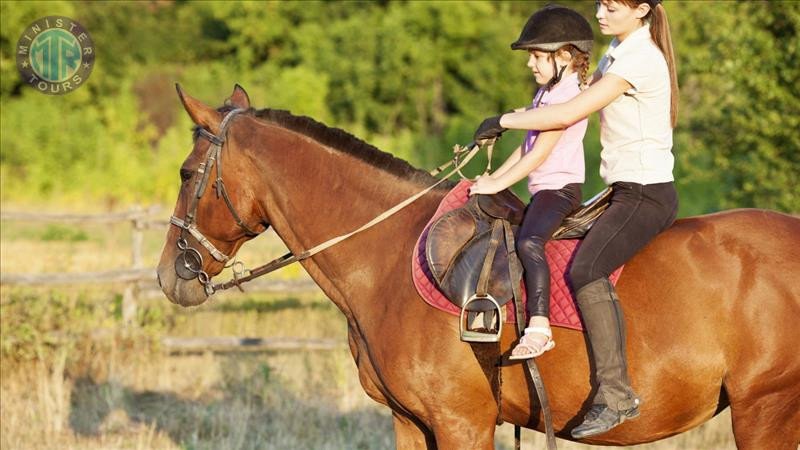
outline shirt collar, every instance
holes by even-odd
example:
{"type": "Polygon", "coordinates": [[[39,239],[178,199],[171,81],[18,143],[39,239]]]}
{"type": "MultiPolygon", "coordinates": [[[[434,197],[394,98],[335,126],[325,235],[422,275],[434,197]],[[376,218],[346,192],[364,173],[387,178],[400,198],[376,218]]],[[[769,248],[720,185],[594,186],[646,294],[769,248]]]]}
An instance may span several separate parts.
{"type": "Polygon", "coordinates": [[[616,38],[613,39],[606,54],[612,58],[616,59],[645,42],[651,41],[650,25],[646,23],[646,24],[631,33],[625,40],[621,42],[616,38]]]}
{"type": "Polygon", "coordinates": [[[578,74],[574,72],[569,75],[563,78],[547,92],[545,94],[549,97],[554,95],[567,87],[572,84],[577,84],[578,80],[577,81],[578,74]]]}

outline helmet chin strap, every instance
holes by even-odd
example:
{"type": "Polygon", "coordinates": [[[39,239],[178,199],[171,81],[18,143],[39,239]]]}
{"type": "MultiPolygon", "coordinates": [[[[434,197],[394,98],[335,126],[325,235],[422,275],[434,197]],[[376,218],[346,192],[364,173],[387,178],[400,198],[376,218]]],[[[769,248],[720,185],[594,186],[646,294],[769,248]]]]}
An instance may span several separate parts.
{"type": "Polygon", "coordinates": [[[553,59],[553,67],[555,75],[545,86],[546,90],[548,91],[561,80],[561,78],[567,66],[568,65],[564,65],[559,70],[556,64],[554,57],[553,59]]]}

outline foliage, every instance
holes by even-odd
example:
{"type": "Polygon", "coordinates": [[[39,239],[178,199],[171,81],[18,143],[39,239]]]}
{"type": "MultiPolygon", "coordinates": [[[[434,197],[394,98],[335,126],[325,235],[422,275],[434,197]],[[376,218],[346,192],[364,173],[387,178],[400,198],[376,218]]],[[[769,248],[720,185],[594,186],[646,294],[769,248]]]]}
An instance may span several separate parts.
{"type": "Polygon", "coordinates": [[[684,89],[682,125],[679,129],[680,146],[678,156],[688,184],[695,180],[707,184],[716,195],[706,200],[709,207],[718,207],[710,202],[718,201],[721,207],[755,206],[786,211],[800,211],[800,185],[797,180],[800,167],[800,50],[800,2],[735,2],[727,5],[724,12],[701,3],[685,3],[675,16],[673,26],[682,31],[678,50],[684,89]]]}
{"type": "MultiPolygon", "coordinates": [[[[528,15],[546,2],[350,2],[99,2],[73,3],[3,2],[0,36],[0,150],[2,201],[94,203],[109,208],[128,203],[172,202],[178,186],[177,169],[189,146],[189,122],[173,92],[177,81],[192,95],[218,107],[237,81],[247,89],[255,107],[285,108],[347,130],[419,166],[430,169],[447,159],[452,144],[469,142],[474,127],[486,116],[528,103],[535,87],[525,66],[526,54],[508,49],[528,15]],[[43,96],[22,85],[14,66],[14,47],[22,29],[39,16],[63,14],[80,21],[92,35],[97,51],[96,66],[87,84],[66,96],[43,96]]],[[[676,171],[683,215],[746,205],[800,212],[800,198],[795,180],[799,164],[798,26],[800,22],[800,4],[789,2],[733,2],[720,9],[704,2],[667,2],[679,66],[682,111],[675,137],[676,171]]],[[[595,127],[587,138],[587,197],[601,187],[597,174],[599,146],[595,127]]],[[[506,155],[521,140],[521,133],[508,133],[501,142],[498,159],[506,155]]],[[[593,13],[593,1],[566,2],[589,18],[593,13]]],[[[595,62],[609,40],[596,33],[595,62]]]]}

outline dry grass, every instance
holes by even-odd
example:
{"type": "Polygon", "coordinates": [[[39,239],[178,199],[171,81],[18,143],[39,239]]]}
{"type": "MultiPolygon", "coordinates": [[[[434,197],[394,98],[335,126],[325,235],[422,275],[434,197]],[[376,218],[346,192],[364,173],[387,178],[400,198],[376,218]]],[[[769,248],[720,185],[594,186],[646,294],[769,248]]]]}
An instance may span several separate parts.
{"type": "MultiPolygon", "coordinates": [[[[0,442],[3,449],[102,448],[280,449],[299,448],[342,449],[389,448],[393,440],[388,412],[367,398],[359,386],[352,360],[346,348],[324,352],[170,355],[158,346],[157,334],[120,331],[101,341],[49,345],[40,352],[47,357],[21,362],[4,360],[0,390],[2,401],[0,442]]],[[[172,335],[228,335],[269,336],[277,334],[310,337],[329,336],[344,340],[345,326],[336,309],[319,297],[301,298],[243,299],[239,304],[267,311],[258,313],[211,305],[192,311],[171,310],[168,317],[169,328],[164,331],[172,335]],[[241,330],[262,330],[258,333],[237,333],[241,330]]]]}
{"type": "MultiPolygon", "coordinates": [[[[232,296],[192,309],[181,309],[159,299],[143,302],[138,330],[121,329],[116,305],[120,297],[104,288],[74,288],[52,291],[3,287],[1,295],[3,357],[0,366],[0,449],[387,449],[395,446],[389,411],[366,397],[359,384],[354,364],[346,348],[319,352],[298,352],[171,355],[158,345],[160,336],[201,336],[232,335],[256,337],[280,336],[345,339],[346,322],[338,310],[318,293],[289,297],[285,295],[232,296]],[[101,340],[88,339],[100,329],[109,331],[101,340]]],[[[4,272],[81,271],[125,267],[128,263],[127,228],[88,230],[86,239],[41,241],[42,231],[20,225],[3,225],[0,263],[4,272]]],[[[634,447],[645,450],[734,448],[727,413],[695,430],[657,443],[634,447]]],[[[281,245],[272,237],[256,241],[247,250],[247,259],[257,263],[282,251],[281,245]]],[[[146,265],[155,264],[164,232],[154,232],[146,238],[146,265]]],[[[513,427],[506,425],[499,427],[496,448],[513,449],[513,427]]],[[[526,430],[523,448],[543,448],[543,435],[526,430]]],[[[601,449],[559,440],[559,448],[569,450],[601,449]]],[[[298,272],[284,272],[281,276],[294,277],[298,272]]]]}

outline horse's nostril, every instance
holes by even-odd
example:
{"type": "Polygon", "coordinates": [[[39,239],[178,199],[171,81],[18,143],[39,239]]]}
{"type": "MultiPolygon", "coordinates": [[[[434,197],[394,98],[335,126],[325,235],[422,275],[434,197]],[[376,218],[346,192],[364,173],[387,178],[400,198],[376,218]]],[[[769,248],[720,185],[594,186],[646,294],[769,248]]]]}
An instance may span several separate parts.
{"type": "Polygon", "coordinates": [[[157,275],[157,281],[159,288],[162,288],[163,287],[160,279],[160,275],[158,273],[157,275]]]}

